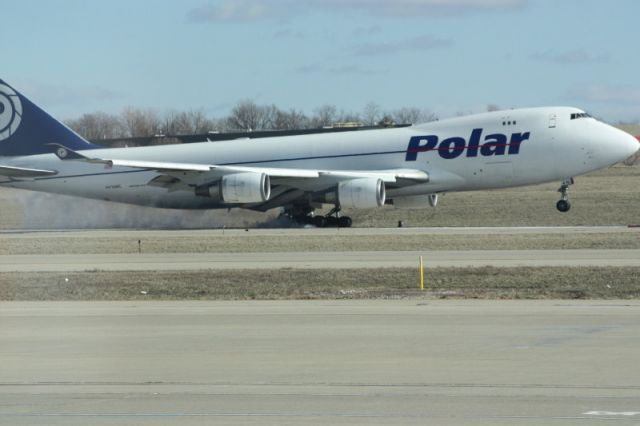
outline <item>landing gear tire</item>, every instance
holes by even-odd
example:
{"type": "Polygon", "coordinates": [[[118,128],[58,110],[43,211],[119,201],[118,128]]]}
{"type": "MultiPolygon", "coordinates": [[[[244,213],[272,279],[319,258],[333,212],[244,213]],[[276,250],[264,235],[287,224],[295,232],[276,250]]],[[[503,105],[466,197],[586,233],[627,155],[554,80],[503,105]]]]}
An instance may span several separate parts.
{"type": "Polygon", "coordinates": [[[564,180],[561,184],[560,188],[558,190],[561,194],[561,198],[556,204],[557,210],[564,213],[569,211],[571,207],[569,200],[568,191],[569,186],[574,183],[574,178],[569,178],[564,180]]]}
{"type": "Polygon", "coordinates": [[[346,216],[342,216],[338,218],[338,227],[345,228],[350,228],[352,225],[352,220],[350,217],[346,216]]]}
{"type": "Polygon", "coordinates": [[[336,205],[333,209],[329,211],[327,215],[325,216],[326,220],[326,226],[331,227],[346,228],[351,227],[352,223],[352,219],[347,216],[341,216],[340,213],[341,210],[339,205],[336,205]]]}
{"type": "Polygon", "coordinates": [[[326,222],[326,227],[335,227],[339,226],[339,222],[338,218],[332,215],[327,215],[329,216],[325,216],[326,222]]]}
{"type": "Polygon", "coordinates": [[[352,220],[349,216],[340,216],[340,208],[337,206],[330,211],[327,215],[314,215],[312,207],[294,207],[284,211],[283,215],[289,218],[298,225],[311,225],[320,228],[330,227],[345,228],[350,228],[352,225],[352,220]]]}
{"type": "Polygon", "coordinates": [[[319,216],[314,216],[312,219],[312,224],[317,227],[319,228],[326,227],[327,225],[327,220],[324,216],[318,215],[319,216]]]}
{"type": "Polygon", "coordinates": [[[299,215],[297,216],[291,217],[291,219],[295,224],[302,225],[310,224],[312,219],[310,216],[304,215],[299,215]]]}
{"type": "Polygon", "coordinates": [[[570,210],[571,206],[570,202],[567,200],[562,199],[557,202],[556,207],[560,212],[567,212],[570,210]]]}
{"type": "Polygon", "coordinates": [[[352,219],[347,216],[334,217],[336,216],[318,216],[311,217],[311,224],[319,228],[329,227],[348,228],[352,226],[352,219]]]}

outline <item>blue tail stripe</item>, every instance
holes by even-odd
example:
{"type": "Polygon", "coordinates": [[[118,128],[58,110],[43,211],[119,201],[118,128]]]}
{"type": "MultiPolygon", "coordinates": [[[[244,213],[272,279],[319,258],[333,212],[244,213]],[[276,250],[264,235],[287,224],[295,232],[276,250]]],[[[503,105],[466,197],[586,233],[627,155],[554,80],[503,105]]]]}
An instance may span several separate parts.
{"type": "Polygon", "coordinates": [[[98,145],[92,144],[60,122],[56,120],[6,83],[0,79],[0,156],[21,156],[41,154],[53,152],[50,144],[54,143],[62,145],[74,150],[81,150],[102,148],[98,145]]]}

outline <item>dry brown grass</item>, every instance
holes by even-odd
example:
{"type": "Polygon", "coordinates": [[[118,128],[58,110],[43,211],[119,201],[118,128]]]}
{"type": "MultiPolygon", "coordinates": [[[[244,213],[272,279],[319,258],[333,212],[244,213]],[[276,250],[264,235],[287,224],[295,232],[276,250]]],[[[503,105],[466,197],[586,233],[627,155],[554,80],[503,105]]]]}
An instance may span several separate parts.
{"type": "Polygon", "coordinates": [[[12,236],[0,236],[0,254],[82,254],[86,253],[105,254],[138,253],[138,239],[144,253],[288,252],[309,251],[363,251],[392,250],[397,251],[422,250],[543,249],[640,249],[640,232],[613,232],[607,233],[496,234],[462,235],[423,234],[339,235],[339,233],[328,235],[299,235],[295,236],[277,235],[247,235],[167,236],[148,236],[141,238],[134,234],[129,237],[116,236],[110,237],[95,237],[91,235],[71,237],[59,236],[44,238],[37,234],[16,238],[12,236]]]}
{"type": "Polygon", "coordinates": [[[97,271],[77,273],[0,273],[0,300],[195,300],[356,299],[403,298],[572,299],[627,299],[640,297],[640,268],[604,267],[588,268],[530,267],[506,268],[481,267],[477,268],[436,268],[427,270],[426,279],[427,291],[421,292],[418,288],[417,270],[397,268],[393,269],[295,270],[291,269],[269,270],[234,270],[178,272],[111,272],[97,271]]]}

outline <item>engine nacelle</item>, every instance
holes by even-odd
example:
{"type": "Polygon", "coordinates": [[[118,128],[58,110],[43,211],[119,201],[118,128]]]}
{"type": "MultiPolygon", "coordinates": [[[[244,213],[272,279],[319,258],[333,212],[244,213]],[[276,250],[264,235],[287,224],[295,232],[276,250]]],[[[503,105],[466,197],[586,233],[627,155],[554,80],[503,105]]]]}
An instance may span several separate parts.
{"type": "Polygon", "coordinates": [[[244,203],[258,203],[267,201],[270,196],[270,179],[268,175],[264,173],[259,173],[248,172],[244,173],[240,173],[224,175],[220,181],[211,185],[200,186],[195,189],[196,195],[201,196],[220,199],[225,203],[231,204],[244,203]]]}
{"type": "Polygon", "coordinates": [[[429,194],[427,195],[403,196],[393,198],[393,203],[394,207],[401,209],[417,209],[429,207],[436,207],[438,200],[438,194],[429,194]]]}
{"type": "Polygon", "coordinates": [[[248,172],[244,173],[231,174],[223,176],[221,183],[221,192],[222,198],[225,203],[255,203],[264,202],[268,200],[270,196],[270,180],[268,175],[264,173],[256,173],[248,172]]]}
{"type": "Polygon", "coordinates": [[[368,178],[361,178],[338,183],[337,194],[337,201],[341,208],[354,208],[358,209],[380,207],[384,205],[385,201],[385,186],[382,179],[368,178]]]}

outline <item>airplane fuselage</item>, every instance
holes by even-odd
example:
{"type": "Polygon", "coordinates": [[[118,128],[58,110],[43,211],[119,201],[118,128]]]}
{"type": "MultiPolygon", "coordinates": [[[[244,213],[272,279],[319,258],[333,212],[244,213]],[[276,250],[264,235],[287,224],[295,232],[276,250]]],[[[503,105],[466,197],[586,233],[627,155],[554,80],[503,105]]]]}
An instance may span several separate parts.
{"type": "MultiPolygon", "coordinates": [[[[408,127],[341,133],[321,134],[144,147],[90,150],[90,155],[131,160],[323,170],[367,170],[412,169],[425,171],[429,176],[428,182],[387,190],[387,198],[446,192],[500,188],[535,184],[561,180],[605,167],[620,161],[621,150],[606,142],[613,136],[622,132],[590,117],[571,118],[581,111],[567,106],[492,112],[444,120],[408,127]]],[[[0,185],[120,202],[169,208],[194,209],[231,207],[218,200],[195,196],[192,190],[169,190],[147,184],[160,174],[156,171],[119,167],[107,168],[103,165],[77,161],[62,161],[53,153],[26,156],[0,158],[2,163],[14,166],[56,170],[57,175],[24,179],[11,179],[0,177],[0,185]]]]}

